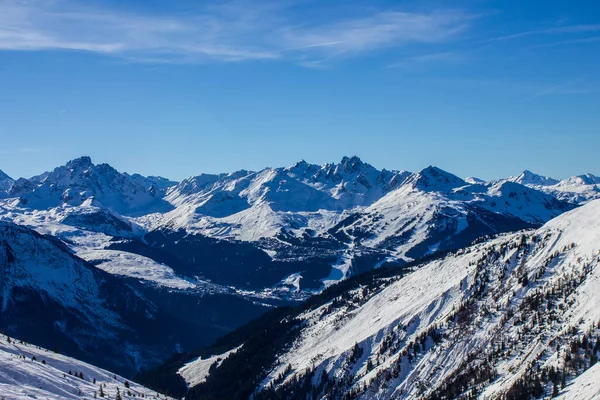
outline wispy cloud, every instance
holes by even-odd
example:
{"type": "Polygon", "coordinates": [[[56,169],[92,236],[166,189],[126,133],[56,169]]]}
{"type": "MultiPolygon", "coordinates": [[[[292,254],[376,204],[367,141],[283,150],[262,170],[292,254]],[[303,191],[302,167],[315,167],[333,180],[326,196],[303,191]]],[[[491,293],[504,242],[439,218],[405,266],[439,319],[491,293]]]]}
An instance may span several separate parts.
{"type": "Polygon", "coordinates": [[[205,5],[193,12],[158,15],[111,9],[97,9],[83,3],[70,0],[0,0],[0,50],[64,50],[85,51],[115,56],[139,62],[187,62],[295,59],[305,63],[320,62],[344,56],[356,56],[367,52],[414,43],[440,43],[454,40],[469,27],[475,16],[462,11],[436,10],[429,12],[404,12],[394,9],[377,10],[368,15],[325,20],[317,15],[300,20],[288,9],[291,3],[231,1],[205,5]]]}
{"type": "Polygon", "coordinates": [[[556,94],[563,94],[567,91],[573,91],[573,85],[581,82],[583,78],[579,78],[571,80],[566,82],[551,86],[545,87],[525,97],[522,101],[534,99],[538,97],[551,95],[556,94]]]}
{"type": "Polygon", "coordinates": [[[583,33],[596,32],[600,31],[600,24],[583,24],[579,25],[575,25],[559,26],[545,29],[533,30],[525,31],[502,36],[491,38],[490,41],[501,41],[508,40],[517,39],[529,36],[541,35],[560,34],[574,34],[583,33]]]}
{"type": "Polygon", "coordinates": [[[600,42],[600,36],[593,36],[591,37],[582,38],[576,39],[562,40],[544,43],[529,47],[532,49],[535,49],[548,47],[564,45],[585,44],[597,43],[600,42]]]}
{"type": "Polygon", "coordinates": [[[427,78],[428,82],[432,82],[443,87],[459,90],[479,90],[483,89],[486,92],[496,92],[509,93],[515,97],[517,102],[523,102],[534,99],[547,96],[580,95],[595,95],[600,93],[600,86],[588,76],[573,78],[560,82],[544,82],[528,80],[520,80],[512,78],[502,79],[456,78],[427,78]]]}
{"type": "Polygon", "coordinates": [[[288,43],[293,43],[296,49],[316,48],[323,50],[329,54],[338,55],[348,55],[397,46],[409,43],[438,43],[450,41],[466,29],[472,19],[477,17],[462,12],[454,11],[435,11],[427,14],[409,13],[394,11],[385,11],[368,17],[346,20],[330,24],[310,27],[282,29],[283,40],[288,43]],[[314,44],[328,44],[324,46],[314,44]]]}
{"type": "Polygon", "coordinates": [[[465,55],[457,52],[436,52],[434,53],[420,54],[418,55],[406,57],[392,64],[388,65],[388,68],[410,68],[422,66],[426,64],[446,64],[459,63],[465,61],[465,55]]]}
{"type": "Polygon", "coordinates": [[[600,93],[600,87],[587,80],[586,78],[581,77],[579,78],[573,79],[554,85],[543,87],[522,99],[522,101],[532,100],[539,97],[555,95],[583,95],[600,93]]]}

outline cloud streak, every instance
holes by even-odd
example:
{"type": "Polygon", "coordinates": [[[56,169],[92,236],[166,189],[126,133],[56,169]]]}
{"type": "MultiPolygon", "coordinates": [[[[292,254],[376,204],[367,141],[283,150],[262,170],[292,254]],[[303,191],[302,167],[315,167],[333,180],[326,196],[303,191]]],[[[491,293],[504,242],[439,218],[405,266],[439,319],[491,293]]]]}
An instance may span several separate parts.
{"type": "Polygon", "coordinates": [[[560,26],[552,28],[547,29],[533,30],[515,33],[507,35],[496,37],[489,40],[491,41],[501,41],[508,40],[517,39],[529,36],[541,35],[560,34],[572,34],[585,33],[596,32],[600,31],[600,24],[581,24],[583,25],[578,25],[560,26]]]}
{"type": "Polygon", "coordinates": [[[305,16],[301,21],[289,8],[291,3],[245,2],[241,0],[202,6],[193,12],[160,15],[110,9],[91,8],[70,0],[0,0],[0,50],[27,51],[65,50],[90,52],[118,57],[134,61],[151,63],[233,62],[252,60],[275,60],[290,59],[307,63],[321,62],[342,57],[352,57],[375,51],[415,43],[428,44],[454,41],[468,28],[475,16],[456,10],[437,10],[425,13],[393,10],[379,10],[367,15],[325,20],[317,14],[305,16]]]}
{"type": "Polygon", "coordinates": [[[409,68],[426,64],[456,64],[465,61],[465,57],[463,54],[455,52],[437,52],[435,53],[429,53],[406,57],[394,63],[387,66],[389,68],[409,68]]]}

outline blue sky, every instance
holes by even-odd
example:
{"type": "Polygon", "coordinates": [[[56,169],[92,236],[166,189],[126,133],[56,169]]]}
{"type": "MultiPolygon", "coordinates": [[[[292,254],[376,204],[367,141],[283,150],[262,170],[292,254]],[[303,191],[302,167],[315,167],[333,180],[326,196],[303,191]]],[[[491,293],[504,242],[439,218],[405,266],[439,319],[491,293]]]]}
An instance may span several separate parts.
{"type": "Polygon", "coordinates": [[[180,179],[202,172],[217,172],[289,165],[301,159],[316,163],[335,161],[354,153],[379,168],[418,170],[432,164],[462,176],[474,175],[487,179],[517,174],[524,169],[560,177],[589,172],[600,174],[600,3],[596,1],[479,0],[435,1],[205,1],[130,0],[126,1],[0,0],[0,168],[13,177],[34,175],[81,155],[90,155],[95,162],[108,162],[120,170],[180,179]]]}

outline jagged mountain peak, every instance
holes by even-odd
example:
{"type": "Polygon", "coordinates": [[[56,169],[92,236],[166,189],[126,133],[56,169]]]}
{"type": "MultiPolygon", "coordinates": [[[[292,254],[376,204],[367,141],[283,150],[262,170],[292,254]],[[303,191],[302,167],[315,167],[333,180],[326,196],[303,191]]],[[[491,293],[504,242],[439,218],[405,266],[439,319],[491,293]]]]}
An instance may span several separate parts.
{"type": "Polygon", "coordinates": [[[25,178],[18,178],[13,184],[8,192],[8,197],[19,197],[26,193],[30,192],[35,190],[35,184],[29,180],[25,178]]]}
{"type": "Polygon", "coordinates": [[[295,168],[309,166],[310,164],[304,159],[302,159],[298,161],[292,166],[288,168],[290,169],[294,169],[295,168]]]}
{"type": "Polygon", "coordinates": [[[326,163],[322,165],[311,164],[303,160],[296,163],[292,166],[281,169],[280,170],[297,179],[302,180],[312,185],[339,185],[344,186],[356,182],[368,188],[372,187],[379,183],[388,184],[392,179],[395,182],[400,179],[394,179],[395,175],[401,175],[403,179],[407,175],[406,171],[397,171],[379,170],[371,165],[362,161],[358,156],[344,156],[339,163],[326,163]]]}
{"type": "Polygon", "coordinates": [[[524,170],[521,174],[516,177],[508,178],[512,181],[520,184],[529,185],[533,185],[548,186],[557,184],[559,181],[553,178],[537,174],[529,170],[524,170]]]}
{"type": "Polygon", "coordinates": [[[337,163],[327,163],[320,165],[312,164],[303,159],[288,167],[281,169],[294,175],[307,177],[311,176],[313,180],[320,180],[324,177],[328,180],[343,180],[345,175],[354,175],[368,169],[378,172],[384,172],[378,170],[369,164],[364,162],[357,156],[355,155],[351,156],[346,156],[342,157],[341,161],[337,163]]]}
{"type": "Polygon", "coordinates": [[[65,166],[69,169],[84,169],[89,168],[94,166],[91,157],[87,156],[83,156],[76,158],[67,162],[65,166]]]}
{"type": "Polygon", "coordinates": [[[162,200],[164,193],[169,186],[169,181],[162,178],[147,178],[137,174],[131,175],[120,172],[107,163],[94,164],[89,156],[84,156],[69,161],[65,164],[37,177],[32,178],[29,182],[20,182],[18,194],[16,191],[13,197],[19,197],[20,204],[27,207],[37,209],[47,209],[65,204],[76,206],[80,205],[90,198],[94,198],[107,208],[117,212],[126,214],[151,212],[169,209],[168,204],[162,200]]]}
{"type": "Polygon", "coordinates": [[[3,181],[8,180],[12,181],[13,179],[1,170],[0,171],[0,181],[3,181]]]}
{"type": "Polygon", "coordinates": [[[413,175],[409,182],[416,188],[429,191],[448,190],[467,185],[467,182],[457,176],[446,171],[438,167],[430,165],[418,173],[413,175]]]}
{"type": "Polygon", "coordinates": [[[2,171],[0,169],[0,197],[4,197],[5,195],[11,188],[14,184],[14,180],[2,171]]]}
{"type": "Polygon", "coordinates": [[[345,156],[342,159],[340,164],[343,168],[345,172],[349,173],[356,172],[359,170],[364,168],[367,164],[362,161],[358,156],[354,155],[349,157],[345,156]]]}
{"type": "Polygon", "coordinates": [[[98,164],[94,164],[90,156],[82,156],[68,161],[63,165],[57,167],[50,171],[30,179],[32,182],[40,184],[48,183],[53,184],[82,184],[86,181],[93,179],[93,176],[102,177],[113,179],[118,175],[129,176],[126,172],[122,174],[109,164],[105,163],[98,164]]]}

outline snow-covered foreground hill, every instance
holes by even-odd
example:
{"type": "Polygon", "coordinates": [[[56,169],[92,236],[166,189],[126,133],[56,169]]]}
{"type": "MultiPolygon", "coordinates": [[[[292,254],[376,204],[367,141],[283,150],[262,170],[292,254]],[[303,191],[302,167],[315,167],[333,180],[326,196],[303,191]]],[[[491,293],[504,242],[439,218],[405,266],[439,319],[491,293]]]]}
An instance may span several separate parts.
{"type": "Polygon", "coordinates": [[[187,399],[244,397],[253,393],[254,398],[365,398],[442,399],[475,396],[485,399],[515,399],[560,395],[564,398],[595,398],[598,369],[597,363],[600,351],[600,199],[554,219],[537,230],[501,235],[431,261],[411,265],[401,272],[385,269],[353,278],[328,290],[295,309],[270,313],[254,325],[222,340],[205,359],[217,359],[230,350],[237,349],[214,366],[204,381],[190,388],[187,399]],[[234,390],[227,383],[234,375],[239,383],[234,390]]]}
{"type": "MultiPolygon", "coordinates": [[[[103,392],[106,399],[115,399],[118,391],[122,399],[127,400],[135,398],[158,398],[158,393],[113,373],[73,358],[62,355],[51,350],[42,348],[4,335],[0,335],[0,399],[9,400],[41,399],[48,400],[74,400],[100,398],[103,392]]],[[[160,399],[171,399],[164,395],[160,395],[160,399]]]]}

